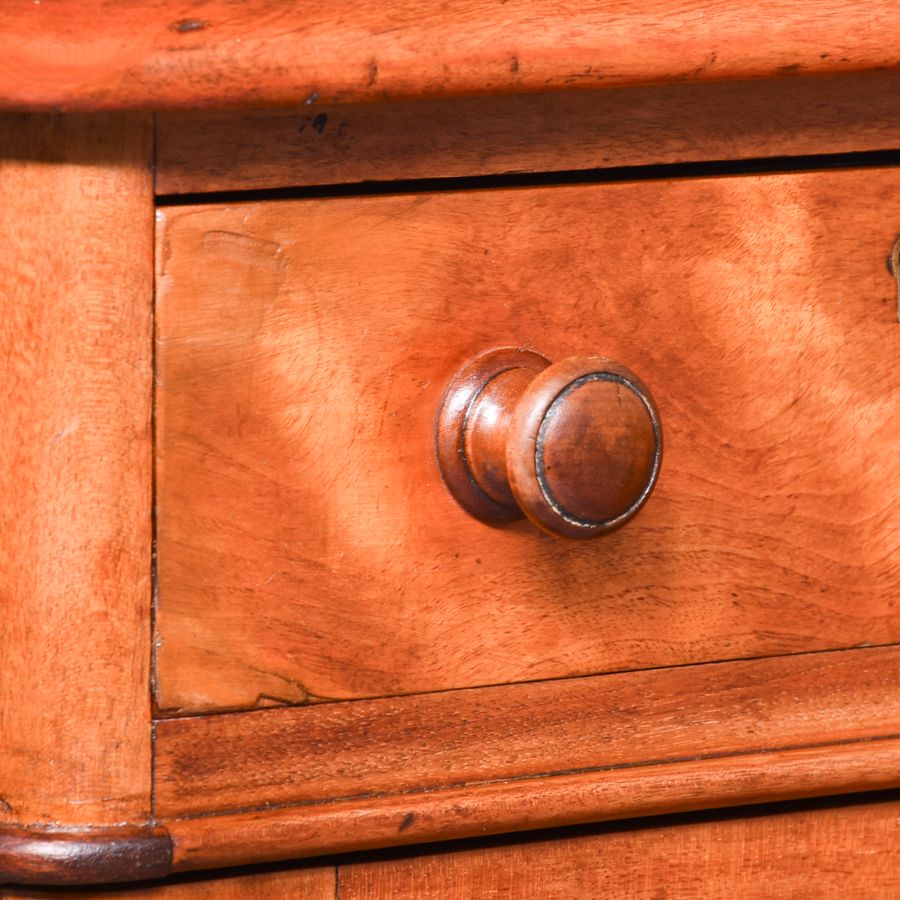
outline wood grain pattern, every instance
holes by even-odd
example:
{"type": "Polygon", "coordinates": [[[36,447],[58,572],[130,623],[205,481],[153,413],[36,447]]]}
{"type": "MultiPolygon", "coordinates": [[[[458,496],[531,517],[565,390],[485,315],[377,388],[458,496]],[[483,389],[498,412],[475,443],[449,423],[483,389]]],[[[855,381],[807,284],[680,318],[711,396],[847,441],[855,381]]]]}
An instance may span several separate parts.
{"type": "Polygon", "coordinates": [[[900,801],[895,799],[877,803],[784,811],[772,810],[745,818],[701,818],[658,826],[647,821],[625,830],[599,829],[572,836],[550,836],[539,841],[455,848],[450,852],[421,854],[352,863],[340,867],[340,897],[344,900],[406,900],[445,897],[569,900],[574,897],[626,897],[630,900],[673,900],[702,897],[765,898],[859,898],[863,900],[892,900],[900,890],[900,801]]]}
{"type": "Polygon", "coordinates": [[[163,877],[171,873],[172,841],[163,828],[118,826],[113,828],[81,830],[0,828],[0,883],[7,882],[48,885],[70,885],[136,881],[163,877]]]}
{"type": "Polygon", "coordinates": [[[608,820],[805,797],[823,796],[899,787],[900,739],[890,739],[865,742],[632,767],[591,773],[511,781],[487,785],[304,806],[291,806],[251,812],[166,820],[174,845],[174,868],[181,870],[269,861],[334,852],[353,851],[608,820]]]}
{"type": "Polygon", "coordinates": [[[894,458],[900,422],[900,332],[894,317],[895,283],[884,263],[900,227],[900,174],[892,168],[749,177],[171,208],[162,214],[159,236],[158,533],[159,540],[158,703],[164,714],[426,691],[900,640],[900,490],[894,458]],[[521,523],[493,529],[471,518],[451,499],[434,464],[433,421],[449,379],[482,350],[503,345],[532,347],[553,360],[591,350],[637,370],[655,397],[666,432],[666,458],[653,496],[631,525],[596,542],[565,545],[521,523]]]}
{"type": "Polygon", "coordinates": [[[0,17],[0,104],[7,107],[85,109],[139,107],[198,107],[283,104],[387,97],[513,91],[774,76],[896,68],[899,62],[893,37],[897,6],[890,0],[809,3],[802,0],[674,3],[670,0],[605,0],[599,3],[563,3],[558,0],[514,0],[500,4],[483,0],[457,0],[437,7],[417,0],[383,3],[334,0],[321,10],[286,2],[212,0],[197,8],[172,0],[160,0],[111,9],[108,0],[66,0],[52,4],[5,4],[0,17]]]}
{"type": "Polygon", "coordinates": [[[152,458],[150,428],[152,263],[153,236],[150,116],[94,116],[5,116],[0,123],[0,191],[5,209],[0,225],[0,275],[4,296],[0,333],[0,497],[0,616],[0,823],[108,825],[146,821],[150,803],[150,493],[152,458]]]}
{"type": "Polygon", "coordinates": [[[173,112],[157,115],[156,190],[164,194],[420,178],[615,167],[695,161],[894,149],[900,146],[900,122],[895,112],[900,101],[900,79],[895,72],[764,81],[663,84],[610,91],[578,91],[348,104],[238,112],[173,112]]]}
{"type": "Polygon", "coordinates": [[[900,734],[900,686],[896,680],[900,649],[884,648],[706,665],[404,697],[258,711],[250,713],[163,720],[156,723],[155,813],[164,819],[242,809],[404,793],[566,773],[842,742],[900,734]]]}
{"type": "Polygon", "coordinates": [[[258,900],[336,900],[336,870],[332,864],[312,867],[295,866],[279,871],[219,873],[207,873],[200,879],[174,879],[137,886],[126,886],[117,889],[108,886],[95,889],[68,889],[64,891],[32,888],[0,888],[0,898],[19,898],[31,900],[64,900],[69,897],[84,900],[126,900],[148,898],[163,900],[244,900],[249,897],[258,900]]]}

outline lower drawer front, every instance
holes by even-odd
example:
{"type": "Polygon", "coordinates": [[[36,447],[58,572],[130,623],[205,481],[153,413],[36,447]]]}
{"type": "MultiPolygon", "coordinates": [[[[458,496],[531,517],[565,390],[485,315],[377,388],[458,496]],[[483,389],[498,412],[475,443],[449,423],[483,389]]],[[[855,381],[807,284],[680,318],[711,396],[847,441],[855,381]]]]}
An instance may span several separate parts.
{"type": "Polygon", "coordinates": [[[900,171],[884,169],[548,188],[170,207],[161,212],[158,239],[157,463],[158,519],[157,703],[163,714],[388,695],[900,641],[900,478],[896,475],[900,409],[900,332],[886,259],[900,226],[900,171]],[[449,381],[473,356],[501,346],[531,347],[553,360],[586,353],[614,357],[636,372],[654,393],[666,438],[657,488],[637,517],[622,529],[592,542],[553,538],[522,522],[488,527],[458,507],[440,478],[434,451],[435,415],[449,381]]]}
{"type": "Polygon", "coordinates": [[[452,897],[503,898],[510,900],[570,900],[574,897],[616,897],[631,900],[694,900],[699,897],[728,897],[761,900],[852,897],[856,900],[893,900],[900,889],[900,801],[889,795],[882,803],[771,807],[716,816],[702,815],[629,823],[629,827],[596,828],[562,831],[533,840],[517,839],[471,845],[456,845],[451,852],[432,852],[354,860],[338,867],[338,894],[348,900],[417,900],[452,897]]]}

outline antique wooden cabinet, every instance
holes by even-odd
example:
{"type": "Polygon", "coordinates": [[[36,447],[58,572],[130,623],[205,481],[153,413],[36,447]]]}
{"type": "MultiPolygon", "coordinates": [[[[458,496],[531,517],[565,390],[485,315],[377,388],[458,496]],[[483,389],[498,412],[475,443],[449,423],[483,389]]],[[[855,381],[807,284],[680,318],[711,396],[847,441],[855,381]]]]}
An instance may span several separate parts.
{"type": "Polygon", "coordinates": [[[484,3],[182,4],[0,4],[0,172],[3,308],[0,330],[0,866],[3,896],[123,896],[496,897],[895,896],[900,888],[900,403],[900,82],[895,3],[484,3]]]}

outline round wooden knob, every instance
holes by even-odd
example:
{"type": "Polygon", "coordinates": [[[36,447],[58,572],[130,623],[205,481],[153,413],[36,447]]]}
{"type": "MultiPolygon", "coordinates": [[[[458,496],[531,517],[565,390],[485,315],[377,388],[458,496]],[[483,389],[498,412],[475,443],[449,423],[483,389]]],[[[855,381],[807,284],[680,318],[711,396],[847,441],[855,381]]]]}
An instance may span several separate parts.
{"type": "Polygon", "coordinates": [[[497,523],[525,516],[551,534],[579,538],[595,537],[620,527],[637,513],[647,499],[657,479],[661,461],[662,435],[657,408],[646,386],[622,364],[600,356],[571,357],[554,364],[533,351],[506,348],[488,352],[472,361],[450,384],[439,411],[436,436],[438,460],[444,480],[454,497],[466,510],[483,521],[497,523]]]}

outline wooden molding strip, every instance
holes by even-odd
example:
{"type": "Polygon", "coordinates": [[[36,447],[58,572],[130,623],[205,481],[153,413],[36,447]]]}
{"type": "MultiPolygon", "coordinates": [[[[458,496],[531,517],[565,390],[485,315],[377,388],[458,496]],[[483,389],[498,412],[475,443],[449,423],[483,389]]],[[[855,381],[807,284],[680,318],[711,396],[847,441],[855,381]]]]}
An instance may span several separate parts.
{"type": "Polygon", "coordinates": [[[166,820],[174,844],[173,871],[275,861],[284,859],[568,825],[747,804],[900,787],[900,738],[612,770],[608,772],[523,780],[471,788],[226,815],[166,820]]]}
{"type": "Polygon", "coordinates": [[[122,882],[164,877],[170,873],[172,862],[172,843],[168,832],[160,827],[146,827],[126,826],[97,829],[63,830],[14,828],[2,826],[0,830],[0,882],[51,885],[71,885],[122,882]]]}
{"type": "Polygon", "coordinates": [[[534,94],[350,104],[239,112],[169,112],[156,116],[156,193],[165,195],[350,183],[634,166],[894,149],[900,146],[900,73],[883,72],[780,80],[657,85],[612,91],[544,92],[534,94]]]}
{"type": "Polygon", "coordinates": [[[439,5],[411,2],[333,2],[322,8],[265,0],[211,0],[196,9],[168,0],[123,5],[111,16],[104,0],[64,0],[51,4],[5,4],[0,14],[0,108],[84,109],[258,106],[404,97],[621,86],[669,81],[723,80],[898,67],[895,1],[822,2],[761,0],[699,5],[667,0],[607,0],[597,3],[562,3],[558,0],[472,0],[439,5]]]}
{"type": "Polygon", "coordinates": [[[307,803],[320,803],[468,787],[486,783],[784,749],[843,743],[900,734],[900,645],[698,665],[425,694],[156,721],[154,812],[163,819],[307,803]]]}

